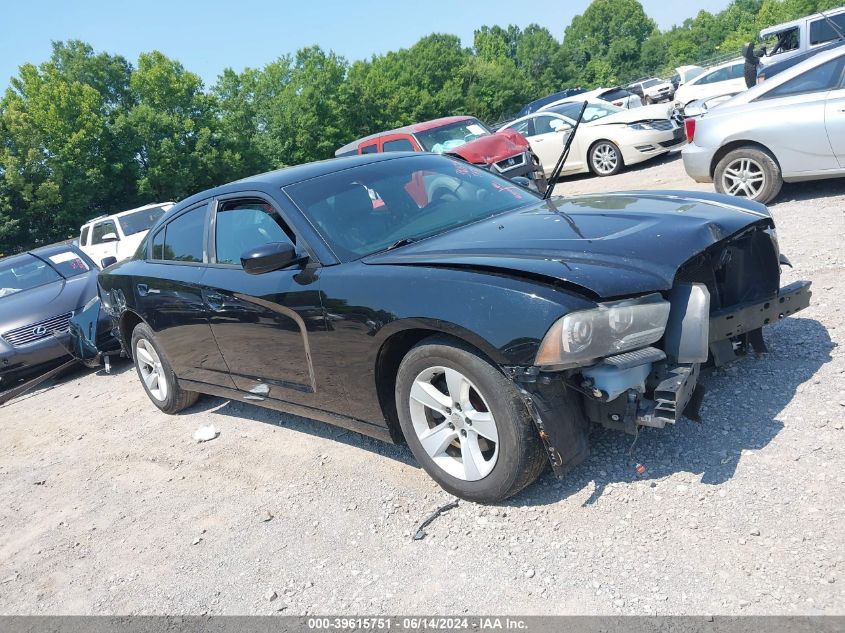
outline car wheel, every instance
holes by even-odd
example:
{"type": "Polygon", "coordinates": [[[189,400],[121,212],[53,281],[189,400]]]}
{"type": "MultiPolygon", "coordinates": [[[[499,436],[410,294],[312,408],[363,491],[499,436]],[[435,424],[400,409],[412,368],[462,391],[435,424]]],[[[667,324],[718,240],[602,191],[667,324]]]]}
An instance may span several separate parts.
{"type": "Polygon", "coordinates": [[[132,355],[137,372],[142,384],[150,399],[159,409],[166,413],[174,414],[194,404],[198,398],[198,393],[182,389],[177,382],[175,375],[169,363],[156,342],[152,331],[146,324],[142,323],[136,326],[132,335],[132,355]]]}
{"type": "Polygon", "coordinates": [[[775,198],[780,191],[783,183],[780,167],[771,155],[764,150],[753,147],[743,147],[730,152],[719,161],[714,172],[714,179],[716,190],[721,193],[748,198],[765,204],[775,198]]]}
{"type": "Polygon", "coordinates": [[[498,502],[513,495],[537,479],[547,462],[538,434],[515,386],[497,369],[471,348],[447,337],[436,336],[422,341],[405,356],[398,371],[395,394],[401,428],[414,456],[431,477],[450,493],[467,500],[484,503],[498,502]]]}
{"type": "Polygon", "coordinates": [[[590,167],[595,174],[599,176],[609,176],[617,174],[623,168],[623,162],[621,153],[618,147],[613,142],[604,140],[596,143],[591,147],[589,154],[590,167]]]}

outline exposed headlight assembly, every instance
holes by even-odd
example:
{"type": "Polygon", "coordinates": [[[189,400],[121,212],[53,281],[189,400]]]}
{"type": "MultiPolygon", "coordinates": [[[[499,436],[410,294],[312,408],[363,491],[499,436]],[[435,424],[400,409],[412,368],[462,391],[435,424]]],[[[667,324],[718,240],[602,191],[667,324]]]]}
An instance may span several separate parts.
{"type": "Polygon", "coordinates": [[[671,305],[656,293],[644,297],[598,304],[598,308],[570,313],[554,323],[542,341],[535,361],[535,365],[559,368],[580,366],[596,359],[643,347],[658,341],[664,334],[671,305]]]}

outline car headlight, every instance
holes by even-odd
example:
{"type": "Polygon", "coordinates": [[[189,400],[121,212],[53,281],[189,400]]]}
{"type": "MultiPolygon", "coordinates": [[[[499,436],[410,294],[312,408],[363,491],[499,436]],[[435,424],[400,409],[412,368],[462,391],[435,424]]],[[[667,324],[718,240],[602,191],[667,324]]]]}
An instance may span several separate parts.
{"type": "Polygon", "coordinates": [[[553,324],[542,341],[534,363],[540,366],[573,367],[585,364],[596,359],[643,347],[657,341],[663,336],[671,305],[658,294],[652,294],[644,297],[599,304],[597,308],[570,313],[553,324]]]}
{"type": "Polygon", "coordinates": [[[631,129],[643,131],[656,129],[650,124],[646,122],[639,122],[628,124],[628,127],[631,129]]]}

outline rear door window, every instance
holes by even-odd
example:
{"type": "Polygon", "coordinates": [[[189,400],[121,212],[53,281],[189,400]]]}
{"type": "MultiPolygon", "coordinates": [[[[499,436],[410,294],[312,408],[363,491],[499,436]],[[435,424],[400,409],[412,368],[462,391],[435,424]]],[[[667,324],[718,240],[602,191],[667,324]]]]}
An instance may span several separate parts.
{"type": "Polygon", "coordinates": [[[762,95],[759,99],[768,99],[793,95],[827,91],[837,87],[840,83],[845,62],[845,58],[840,58],[825,63],[815,68],[805,72],[762,95]]]}
{"type": "Polygon", "coordinates": [[[207,204],[187,212],[170,221],[160,230],[156,234],[153,239],[152,258],[158,260],[179,262],[200,263],[204,261],[205,228],[207,211],[207,204]]]}
{"type": "Polygon", "coordinates": [[[414,147],[408,139],[395,139],[383,142],[383,152],[410,151],[414,151],[414,147]]]}
{"type": "Polygon", "coordinates": [[[845,32],[845,13],[841,13],[833,16],[828,16],[828,20],[823,18],[815,21],[810,24],[810,44],[815,45],[825,43],[837,39],[839,35],[830,23],[831,21],[840,31],[845,32]]]}
{"type": "Polygon", "coordinates": [[[117,238],[117,230],[114,221],[111,220],[103,222],[94,225],[92,236],[92,245],[104,243],[104,237],[112,233],[117,238]]]}

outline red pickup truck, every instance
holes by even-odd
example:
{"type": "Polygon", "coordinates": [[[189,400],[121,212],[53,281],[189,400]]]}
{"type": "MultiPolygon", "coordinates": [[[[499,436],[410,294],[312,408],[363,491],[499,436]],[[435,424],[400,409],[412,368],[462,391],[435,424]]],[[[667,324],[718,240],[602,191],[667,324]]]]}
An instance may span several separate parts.
{"type": "Polygon", "coordinates": [[[336,157],[359,154],[399,151],[425,151],[452,155],[510,178],[519,176],[527,178],[538,191],[544,191],[546,183],[540,162],[523,136],[510,129],[494,133],[476,118],[468,116],[455,116],[436,119],[370,135],[352,142],[338,149],[335,153],[336,157]]]}

